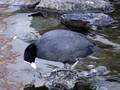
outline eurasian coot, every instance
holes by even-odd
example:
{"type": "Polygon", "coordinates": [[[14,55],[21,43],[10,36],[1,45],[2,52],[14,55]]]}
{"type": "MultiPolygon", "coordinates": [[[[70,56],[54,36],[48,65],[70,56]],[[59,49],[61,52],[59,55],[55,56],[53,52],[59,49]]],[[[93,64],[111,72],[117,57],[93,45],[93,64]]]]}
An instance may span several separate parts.
{"type": "Polygon", "coordinates": [[[48,60],[53,61],[57,61],[65,63],[65,62],[68,63],[75,63],[79,58],[83,58],[86,57],[96,51],[100,49],[92,40],[83,35],[83,34],[67,30],[51,30],[53,31],[49,31],[42,35],[36,42],[31,44],[25,49],[24,56],[24,60],[28,62],[32,65],[33,68],[36,68],[36,66],[34,62],[35,62],[35,58],[37,57],[39,58],[48,60]]]}

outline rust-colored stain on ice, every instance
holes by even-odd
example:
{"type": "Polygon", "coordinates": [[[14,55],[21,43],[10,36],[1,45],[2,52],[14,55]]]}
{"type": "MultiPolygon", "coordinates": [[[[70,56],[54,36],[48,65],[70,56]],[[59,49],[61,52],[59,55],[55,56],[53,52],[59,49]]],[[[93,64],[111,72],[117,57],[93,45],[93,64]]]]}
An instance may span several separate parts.
{"type": "MultiPolygon", "coordinates": [[[[9,18],[9,17],[17,14],[10,12],[5,12],[11,8],[5,8],[1,10],[0,13],[0,30],[6,31],[7,27],[7,22],[3,21],[5,18],[9,18]]],[[[1,9],[1,8],[0,7],[0,9],[1,9]]]]}
{"type": "MultiPolygon", "coordinates": [[[[17,52],[13,51],[13,45],[8,42],[12,42],[13,39],[8,37],[7,36],[8,33],[6,31],[8,27],[7,24],[8,23],[3,20],[12,16],[17,14],[11,12],[7,12],[7,10],[11,9],[9,8],[0,8],[0,90],[20,90],[23,86],[24,88],[24,86],[23,82],[19,82],[14,80],[11,80],[7,78],[7,75],[10,75],[10,73],[15,72],[15,71],[8,68],[7,69],[7,65],[11,64],[15,64],[17,63],[16,61],[18,56],[19,56],[21,55],[17,52]]],[[[13,25],[16,23],[11,23],[11,25],[13,25]]]]}
{"type": "Polygon", "coordinates": [[[7,78],[3,78],[5,79],[2,79],[2,83],[0,85],[1,88],[3,88],[3,90],[19,90],[24,87],[24,84],[22,82],[18,82],[13,80],[8,80],[7,78]],[[9,83],[8,84],[8,82],[9,82],[9,83]]]}

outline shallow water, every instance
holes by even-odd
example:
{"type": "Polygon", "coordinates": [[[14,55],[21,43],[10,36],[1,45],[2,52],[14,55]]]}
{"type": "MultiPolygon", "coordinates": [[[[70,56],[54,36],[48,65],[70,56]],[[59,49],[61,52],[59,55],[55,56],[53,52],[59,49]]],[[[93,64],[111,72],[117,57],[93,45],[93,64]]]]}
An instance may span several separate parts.
{"type": "MultiPolygon", "coordinates": [[[[13,13],[14,9],[15,8],[11,7],[9,8],[0,8],[0,89],[3,90],[7,89],[8,90],[19,90],[24,88],[24,85],[31,83],[31,81],[35,79],[37,80],[36,83],[40,83],[39,82],[39,79],[36,79],[39,77],[39,73],[34,70],[29,64],[24,63],[23,58],[24,49],[26,48],[29,43],[27,43],[15,37],[17,36],[31,32],[36,33],[38,32],[34,30],[36,29],[31,28],[30,26],[32,18],[27,16],[32,14],[30,13],[19,13],[17,14],[13,13]],[[31,71],[29,70],[30,68],[31,70],[31,71]],[[34,73],[31,72],[33,71],[34,73]]],[[[41,71],[42,73],[49,72],[55,67],[52,66],[50,69],[50,65],[58,66],[61,67],[59,66],[63,67],[63,64],[61,63],[51,62],[42,60],[40,63],[38,62],[39,63],[35,62],[41,67],[41,71]]]]}
{"type": "MultiPolygon", "coordinates": [[[[24,87],[24,85],[32,83],[34,79],[35,81],[34,83],[37,88],[37,86],[41,86],[43,85],[44,81],[44,80],[41,81],[39,72],[37,72],[28,64],[24,63],[23,58],[24,49],[29,45],[29,43],[17,38],[14,37],[31,32],[36,33],[40,33],[40,35],[41,35],[46,32],[53,29],[61,29],[65,28],[66,29],[63,25],[61,25],[59,20],[57,20],[57,17],[53,18],[54,17],[47,18],[40,16],[29,17],[30,14],[31,16],[31,13],[12,13],[17,9],[13,7],[9,7],[11,8],[0,8],[0,90],[22,90],[24,87]],[[43,83],[39,83],[42,82],[43,82],[43,83]]],[[[120,16],[119,18],[120,13],[119,9],[115,9],[117,10],[113,13],[111,15],[117,22],[109,26],[103,27],[97,27],[97,30],[91,32],[95,32],[97,34],[95,39],[94,40],[101,48],[102,49],[98,52],[94,53],[92,56],[87,58],[75,68],[81,70],[79,71],[89,70],[87,65],[94,65],[95,67],[100,66],[106,66],[110,72],[107,76],[112,76],[113,78],[107,81],[112,80],[119,83],[119,79],[116,80],[116,78],[120,78],[120,16]]],[[[48,73],[52,71],[53,69],[57,68],[61,68],[65,65],[59,62],[55,62],[44,60],[37,60],[36,58],[36,64],[40,70],[42,74],[48,73]]],[[[83,84],[76,88],[79,90],[78,88],[80,88],[80,90],[87,90],[91,88],[87,85],[83,84]]],[[[35,87],[32,87],[32,89],[35,89],[35,87]]]]}

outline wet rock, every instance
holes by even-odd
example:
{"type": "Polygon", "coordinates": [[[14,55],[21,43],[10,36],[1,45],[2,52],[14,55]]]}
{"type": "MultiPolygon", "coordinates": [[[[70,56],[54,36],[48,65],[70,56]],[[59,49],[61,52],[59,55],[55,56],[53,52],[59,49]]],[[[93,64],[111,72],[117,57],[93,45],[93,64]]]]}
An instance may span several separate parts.
{"type": "Polygon", "coordinates": [[[37,88],[33,85],[28,85],[30,84],[26,85],[25,84],[24,90],[52,90],[48,88],[46,86],[42,86],[38,88],[37,88]]]}
{"type": "Polygon", "coordinates": [[[96,69],[92,69],[89,71],[85,71],[79,72],[75,70],[60,70],[52,72],[46,77],[46,82],[45,86],[50,87],[58,88],[65,89],[71,89],[75,86],[75,82],[76,83],[78,79],[86,77],[91,77],[95,76],[104,75],[108,73],[108,71],[106,67],[104,66],[100,66],[98,67],[94,68],[96,69]]]}
{"type": "Polygon", "coordinates": [[[70,12],[74,11],[78,12],[76,11],[81,11],[86,12],[84,11],[97,12],[106,12],[104,13],[112,12],[114,10],[113,7],[108,0],[41,0],[41,1],[37,6],[36,8],[39,9],[47,9],[54,10],[62,12],[70,12]]]}
{"type": "Polygon", "coordinates": [[[94,76],[105,75],[109,73],[111,71],[107,70],[108,69],[104,66],[99,66],[95,68],[90,70],[88,75],[90,76],[94,76]]]}
{"type": "Polygon", "coordinates": [[[92,89],[99,90],[120,90],[120,84],[116,82],[112,82],[101,80],[99,80],[95,78],[93,79],[94,78],[88,80],[92,83],[91,85],[92,89]]]}
{"type": "Polygon", "coordinates": [[[35,85],[28,84],[24,86],[24,90],[31,90],[35,89],[35,85]]]}
{"type": "MultiPolygon", "coordinates": [[[[95,68],[90,70],[91,71],[85,71],[79,72],[79,77],[88,77],[99,76],[108,74],[110,71],[108,70],[107,69],[105,66],[99,66],[95,68]]],[[[94,66],[93,64],[92,69],[94,66]]]]}
{"type": "Polygon", "coordinates": [[[95,65],[89,65],[87,66],[89,70],[90,69],[91,69],[95,67],[95,65]]]}
{"type": "Polygon", "coordinates": [[[0,0],[0,6],[11,5],[13,5],[17,6],[15,5],[20,6],[25,6],[32,7],[39,2],[41,1],[39,0],[0,0]]]}
{"type": "Polygon", "coordinates": [[[36,40],[40,37],[39,33],[31,32],[29,33],[23,33],[19,35],[14,37],[14,39],[19,39],[26,42],[32,42],[36,40]]]}
{"type": "Polygon", "coordinates": [[[113,76],[115,75],[112,76],[111,74],[110,76],[106,76],[108,82],[109,81],[114,82],[112,81],[120,82],[119,74],[118,76],[113,76]]]}
{"type": "Polygon", "coordinates": [[[74,87],[77,80],[79,76],[77,72],[78,71],[72,70],[58,70],[60,71],[55,71],[50,74],[47,78],[47,81],[46,86],[49,87],[53,87],[58,88],[61,89],[59,88],[64,89],[70,89],[74,87]]]}
{"type": "Polygon", "coordinates": [[[79,76],[82,77],[87,77],[89,75],[89,71],[83,71],[79,73],[79,76]]]}
{"type": "Polygon", "coordinates": [[[35,84],[34,86],[35,81],[34,79],[31,83],[24,86],[24,90],[33,90],[31,89],[35,88],[35,84]]]}
{"type": "Polygon", "coordinates": [[[120,39],[120,36],[117,36],[118,39],[120,39]]]}
{"type": "MultiPolygon", "coordinates": [[[[67,70],[69,69],[58,70],[45,74],[47,75],[42,75],[42,77],[39,77],[38,81],[37,82],[38,85],[37,86],[38,88],[39,86],[39,89],[43,88],[45,86],[46,89],[48,90],[48,88],[53,90],[56,89],[54,90],[63,89],[61,90],[66,89],[64,90],[69,89],[73,89],[77,83],[80,83],[80,85],[84,83],[85,84],[91,83],[94,88],[97,88],[98,84],[101,83],[99,84],[104,83],[102,82],[106,80],[107,79],[102,76],[98,76],[101,75],[106,75],[104,74],[107,69],[107,68],[103,66],[100,66],[95,68],[96,72],[93,72],[93,69],[89,70],[91,71],[85,71],[79,72],[75,70],[67,70]],[[41,84],[42,82],[42,86],[41,84]]],[[[34,84],[36,85],[35,82],[31,81],[33,82],[25,86],[25,88],[26,90],[31,88],[35,88],[36,86],[34,86],[34,84]]]]}
{"type": "Polygon", "coordinates": [[[66,24],[73,26],[79,26],[83,27],[83,25],[86,26],[90,25],[88,24],[99,26],[109,25],[115,22],[112,18],[105,14],[101,13],[74,13],[70,14],[65,14],[61,16],[61,21],[66,24]],[[76,23],[77,21],[77,25],[76,23]]]}

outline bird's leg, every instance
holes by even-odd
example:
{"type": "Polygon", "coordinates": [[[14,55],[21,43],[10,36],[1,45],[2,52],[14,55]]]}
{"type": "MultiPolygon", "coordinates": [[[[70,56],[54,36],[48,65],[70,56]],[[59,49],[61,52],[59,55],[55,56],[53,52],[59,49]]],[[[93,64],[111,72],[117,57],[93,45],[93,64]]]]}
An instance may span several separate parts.
{"type": "Polygon", "coordinates": [[[79,62],[83,60],[85,58],[77,58],[76,62],[71,66],[71,69],[73,69],[77,66],[79,62]]]}
{"type": "Polygon", "coordinates": [[[71,69],[74,69],[79,62],[79,60],[77,60],[71,67],[71,69]]]}
{"type": "Polygon", "coordinates": [[[70,65],[66,63],[64,64],[64,68],[60,69],[56,69],[52,71],[54,72],[62,71],[66,71],[70,70],[70,71],[75,68],[78,63],[84,59],[85,58],[76,58],[76,62],[70,67],[70,65]]]}
{"type": "Polygon", "coordinates": [[[51,72],[54,72],[65,71],[71,70],[71,66],[67,63],[64,63],[64,67],[62,68],[55,69],[51,72]]]}
{"type": "Polygon", "coordinates": [[[63,71],[68,70],[72,69],[71,68],[71,67],[68,63],[64,63],[64,67],[62,68],[54,69],[53,72],[63,71]]]}

